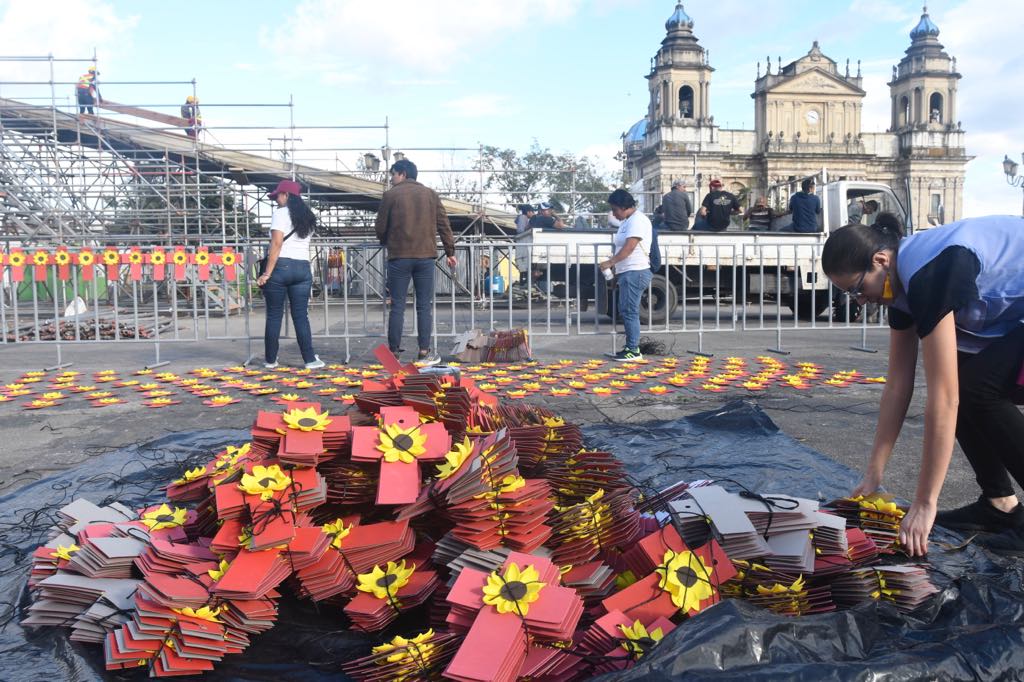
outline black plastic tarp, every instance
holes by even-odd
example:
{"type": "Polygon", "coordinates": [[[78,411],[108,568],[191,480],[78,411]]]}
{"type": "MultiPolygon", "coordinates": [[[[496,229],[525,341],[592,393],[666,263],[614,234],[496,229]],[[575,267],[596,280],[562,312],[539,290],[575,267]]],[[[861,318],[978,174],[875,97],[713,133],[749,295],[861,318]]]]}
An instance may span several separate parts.
{"type": "MultiPolygon", "coordinates": [[[[930,558],[943,593],[912,616],[903,615],[887,604],[871,604],[849,611],[798,618],[781,617],[739,601],[728,600],[683,623],[633,669],[606,679],[731,679],[854,680],[1017,679],[1024,669],[1024,599],[1020,564],[993,559],[971,545],[963,549],[937,552],[930,558]]],[[[246,441],[248,432],[219,430],[177,434],[138,446],[114,451],[0,497],[0,593],[4,602],[0,632],[0,680],[131,680],[144,678],[146,672],[105,673],[100,647],[72,644],[62,629],[27,630],[18,624],[29,601],[24,588],[33,549],[43,542],[56,510],[79,496],[101,504],[115,499],[135,508],[163,499],[162,486],[224,445],[246,441]]],[[[598,425],[585,428],[588,447],[612,450],[625,462],[631,475],[653,489],[683,479],[729,479],[752,490],[828,499],[846,494],[859,478],[856,473],[785,435],[755,405],[737,401],[718,409],[678,420],[631,425],[598,425]]],[[[341,662],[368,653],[370,639],[347,630],[338,610],[318,610],[310,604],[283,597],[278,626],[258,638],[243,655],[226,657],[207,680],[345,680],[338,667],[341,662]]],[[[955,545],[958,536],[938,530],[932,539],[955,545]]]]}

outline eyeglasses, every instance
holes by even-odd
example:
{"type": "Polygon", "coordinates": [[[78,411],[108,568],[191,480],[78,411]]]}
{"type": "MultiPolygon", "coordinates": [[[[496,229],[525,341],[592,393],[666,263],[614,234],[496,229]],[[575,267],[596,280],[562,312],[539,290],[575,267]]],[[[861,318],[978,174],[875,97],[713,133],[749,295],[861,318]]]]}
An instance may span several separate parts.
{"type": "Polygon", "coordinates": [[[855,285],[849,289],[841,290],[851,298],[857,298],[863,294],[862,290],[865,278],[869,271],[870,270],[865,270],[860,276],[855,285]]]}

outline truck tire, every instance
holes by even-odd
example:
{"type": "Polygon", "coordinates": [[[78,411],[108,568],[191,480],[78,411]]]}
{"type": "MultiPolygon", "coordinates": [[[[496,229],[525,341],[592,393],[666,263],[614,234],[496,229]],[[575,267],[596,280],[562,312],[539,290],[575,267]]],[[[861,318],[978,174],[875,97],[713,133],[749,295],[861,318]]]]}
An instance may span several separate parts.
{"type": "Polygon", "coordinates": [[[652,279],[650,289],[642,295],[640,306],[640,317],[642,325],[652,325],[663,324],[676,309],[678,296],[675,286],[663,275],[654,275],[652,279]],[[649,307],[648,303],[649,295],[651,298],[649,307]]]}
{"type": "Polygon", "coordinates": [[[826,310],[831,307],[827,291],[802,291],[798,294],[796,307],[793,303],[793,297],[790,295],[785,298],[786,305],[796,314],[800,320],[809,321],[818,317],[826,310]],[[813,304],[814,310],[812,315],[811,309],[813,304]]]}

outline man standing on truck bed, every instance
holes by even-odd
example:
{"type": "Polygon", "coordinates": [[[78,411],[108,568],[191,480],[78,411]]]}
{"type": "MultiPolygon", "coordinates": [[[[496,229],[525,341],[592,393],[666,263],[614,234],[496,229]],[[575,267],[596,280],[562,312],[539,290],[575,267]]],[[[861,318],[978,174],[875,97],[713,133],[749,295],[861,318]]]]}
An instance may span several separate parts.
{"type": "Polygon", "coordinates": [[[821,212],[821,201],[815,194],[815,179],[806,177],[801,184],[802,191],[794,194],[790,199],[789,209],[792,214],[792,222],[791,231],[805,233],[812,233],[820,231],[818,224],[817,217],[821,212]]]}
{"type": "Polygon", "coordinates": [[[732,215],[741,211],[740,205],[736,197],[731,193],[723,190],[722,182],[718,179],[713,179],[709,184],[709,192],[704,198],[699,214],[705,219],[703,222],[704,226],[700,228],[695,224],[694,229],[696,230],[720,232],[726,230],[730,224],[732,215]]]}
{"type": "Polygon", "coordinates": [[[663,196],[662,203],[664,210],[664,229],[674,231],[686,231],[689,227],[689,218],[693,211],[691,201],[685,189],[685,182],[681,180],[675,180],[672,185],[670,191],[663,196]]]}

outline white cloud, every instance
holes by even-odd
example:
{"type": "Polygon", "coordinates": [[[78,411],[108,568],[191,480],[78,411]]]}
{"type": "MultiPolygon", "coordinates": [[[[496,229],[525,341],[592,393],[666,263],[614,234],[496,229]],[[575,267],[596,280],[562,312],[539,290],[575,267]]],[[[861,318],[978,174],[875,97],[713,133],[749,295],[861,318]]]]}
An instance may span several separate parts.
{"type": "Polygon", "coordinates": [[[440,74],[484,51],[492,50],[503,40],[511,40],[517,32],[536,22],[555,23],[568,19],[578,11],[584,0],[520,0],[514,8],[499,0],[437,0],[428,3],[415,0],[391,0],[387,2],[368,2],[364,0],[302,0],[283,27],[264,30],[260,42],[279,57],[305,66],[309,55],[316,55],[325,67],[321,73],[345,72],[369,65],[393,79],[401,79],[419,74],[440,74]]]}
{"type": "Polygon", "coordinates": [[[481,93],[462,97],[444,102],[444,108],[453,115],[464,118],[485,118],[514,113],[517,108],[510,95],[487,93],[481,93]]]}
{"type": "Polygon", "coordinates": [[[1024,3],[1007,3],[994,0],[965,0],[947,11],[932,17],[941,30],[939,38],[949,54],[958,59],[958,70],[964,75],[958,86],[958,117],[966,130],[967,151],[977,157],[968,167],[965,195],[965,216],[998,213],[1020,214],[1021,210],[1021,190],[1007,186],[1000,166],[1005,153],[1016,160],[1024,149],[1024,124],[1019,113],[1024,109],[1024,98],[1019,67],[1024,54],[1018,33],[1024,22],[1024,3]]]}
{"type": "MultiPolygon", "coordinates": [[[[0,42],[4,54],[42,56],[52,53],[55,58],[76,59],[91,59],[95,48],[102,69],[115,64],[131,51],[131,32],[138,22],[138,16],[119,16],[111,4],[100,0],[12,0],[0,4],[0,42]]],[[[45,63],[32,65],[24,62],[6,62],[4,66],[5,80],[24,80],[44,76],[48,80],[49,65],[45,63]]],[[[75,79],[87,67],[85,63],[56,63],[55,74],[57,80],[66,81],[75,79]]]]}

